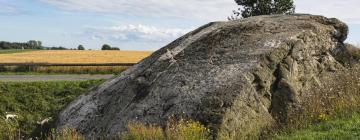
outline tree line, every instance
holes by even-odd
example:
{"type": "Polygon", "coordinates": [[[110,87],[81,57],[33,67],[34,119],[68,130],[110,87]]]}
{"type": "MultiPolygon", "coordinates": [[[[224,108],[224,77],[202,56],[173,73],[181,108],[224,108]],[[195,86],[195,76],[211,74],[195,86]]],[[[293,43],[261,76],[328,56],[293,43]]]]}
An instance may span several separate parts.
{"type": "Polygon", "coordinates": [[[42,47],[42,42],[40,41],[31,40],[29,41],[24,43],[16,42],[9,42],[1,41],[0,44],[0,49],[44,49],[43,45],[42,47]]]}
{"type": "MultiPolygon", "coordinates": [[[[61,46],[55,47],[47,47],[43,46],[41,41],[31,40],[27,42],[12,42],[0,41],[0,50],[3,49],[25,49],[42,50],[86,50],[86,48],[82,45],[80,45],[76,48],[68,48],[61,46]]],[[[107,44],[104,44],[101,48],[101,50],[119,50],[121,49],[117,47],[113,47],[107,44]]]]}

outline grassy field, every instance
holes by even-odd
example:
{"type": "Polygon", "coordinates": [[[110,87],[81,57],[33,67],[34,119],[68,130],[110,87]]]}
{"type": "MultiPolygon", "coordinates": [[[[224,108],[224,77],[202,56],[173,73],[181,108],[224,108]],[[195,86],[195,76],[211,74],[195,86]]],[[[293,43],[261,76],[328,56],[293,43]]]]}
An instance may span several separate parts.
{"type": "Polygon", "coordinates": [[[33,51],[17,53],[8,53],[0,55],[0,63],[136,63],[151,54],[151,52],[143,51],[89,51],[67,50],[41,50],[37,51],[33,51]]]}
{"type": "Polygon", "coordinates": [[[278,140],[351,140],[360,139],[360,114],[358,113],[343,113],[345,114],[340,115],[333,119],[332,120],[323,122],[316,125],[310,126],[309,128],[303,129],[290,133],[277,136],[273,139],[278,140]]]}
{"type": "Polygon", "coordinates": [[[53,66],[49,67],[35,66],[5,66],[1,67],[0,65],[0,75],[19,75],[30,74],[34,75],[41,74],[88,74],[118,74],[124,71],[129,67],[125,66],[53,66]]]}
{"type": "MultiPolygon", "coordinates": [[[[59,139],[70,140],[77,139],[79,140],[84,138],[74,130],[68,130],[58,133],[52,131],[54,120],[61,109],[81,94],[86,92],[91,88],[103,82],[102,80],[92,80],[88,81],[84,81],[70,82],[66,81],[60,82],[32,82],[28,83],[16,82],[12,82],[6,83],[0,82],[0,116],[0,140],[8,140],[27,139],[31,137],[45,138],[57,140],[59,139]],[[6,111],[19,116],[17,119],[5,120],[6,111]],[[53,118],[50,123],[42,126],[40,126],[37,122],[49,117],[53,118]]],[[[184,138],[190,140],[207,140],[209,131],[199,123],[191,121],[183,121],[169,121],[171,124],[164,132],[160,126],[148,126],[141,124],[134,123],[129,125],[130,132],[128,133],[119,134],[119,138],[122,137],[127,140],[166,140],[170,139],[175,140],[183,140],[184,138]]]]}
{"type": "Polygon", "coordinates": [[[7,54],[20,53],[33,51],[35,50],[25,50],[13,49],[1,50],[0,48],[0,54],[7,54]]]}
{"type": "Polygon", "coordinates": [[[103,80],[91,80],[89,81],[79,81],[47,82],[12,82],[6,83],[0,82],[0,140],[13,139],[20,139],[23,135],[26,139],[26,137],[31,136],[35,137],[35,136],[39,137],[40,134],[45,133],[48,129],[52,127],[51,124],[43,126],[38,125],[37,122],[49,117],[53,117],[52,121],[54,121],[59,111],[66,105],[72,101],[81,94],[87,92],[90,88],[95,86],[103,82],[103,80]],[[5,121],[5,116],[6,112],[10,112],[19,116],[16,120],[11,120],[5,121]]]}

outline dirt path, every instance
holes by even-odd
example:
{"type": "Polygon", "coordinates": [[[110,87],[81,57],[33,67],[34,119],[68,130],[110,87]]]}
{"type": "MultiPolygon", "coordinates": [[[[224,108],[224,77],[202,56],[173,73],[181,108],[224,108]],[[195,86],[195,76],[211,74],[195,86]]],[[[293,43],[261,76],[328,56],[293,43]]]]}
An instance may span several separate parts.
{"type": "Polygon", "coordinates": [[[109,79],[115,75],[0,75],[0,81],[3,82],[24,82],[43,81],[74,81],[85,80],[104,79],[109,79]]]}

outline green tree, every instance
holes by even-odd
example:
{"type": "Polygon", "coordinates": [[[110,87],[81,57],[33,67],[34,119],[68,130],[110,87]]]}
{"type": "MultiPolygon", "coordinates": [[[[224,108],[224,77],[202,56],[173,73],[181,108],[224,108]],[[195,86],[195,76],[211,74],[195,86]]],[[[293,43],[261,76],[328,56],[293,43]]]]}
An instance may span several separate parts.
{"type": "Polygon", "coordinates": [[[116,47],[112,47],[111,50],[120,50],[120,48],[116,47]]]}
{"type": "Polygon", "coordinates": [[[102,50],[111,50],[112,49],[110,45],[106,44],[104,44],[101,49],[102,50]]]}
{"type": "Polygon", "coordinates": [[[41,41],[32,40],[28,41],[27,45],[28,44],[30,48],[31,49],[42,49],[42,42],[41,41]]]}
{"type": "Polygon", "coordinates": [[[41,41],[37,41],[37,47],[42,47],[42,42],[41,41]]]}
{"type": "Polygon", "coordinates": [[[242,7],[237,10],[238,11],[235,10],[233,11],[234,15],[228,18],[231,20],[237,19],[240,17],[245,18],[253,16],[263,15],[282,14],[292,14],[295,12],[295,8],[293,0],[235,0],[236,3],[240,6],[242,7]]]}
{"type": "Polygon", "coordinates": [[[85,50],[85,47],[83,45],[79,45],[77,49],[80,50],[85,50]]]}

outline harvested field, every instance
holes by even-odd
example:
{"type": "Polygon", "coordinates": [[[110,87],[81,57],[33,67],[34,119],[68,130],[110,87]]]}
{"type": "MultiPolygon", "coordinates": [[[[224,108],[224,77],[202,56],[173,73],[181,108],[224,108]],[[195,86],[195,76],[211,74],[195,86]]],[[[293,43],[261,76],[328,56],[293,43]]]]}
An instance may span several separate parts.
{"type": "Polygon", "coordinates": [[[89,51],[67,50],[42,50],[38,51],[34,51],[18,53],[4,54],[0,54],[0,63],[136,63],[151,54],[151,52],[143,51],[89,51]]]}

